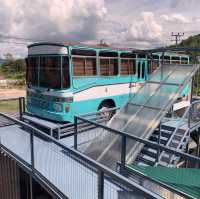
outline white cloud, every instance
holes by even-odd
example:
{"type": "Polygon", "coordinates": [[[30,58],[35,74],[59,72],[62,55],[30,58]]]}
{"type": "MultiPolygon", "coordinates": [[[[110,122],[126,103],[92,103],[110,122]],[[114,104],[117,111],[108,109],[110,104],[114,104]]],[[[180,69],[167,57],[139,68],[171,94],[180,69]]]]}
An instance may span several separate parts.
{"type": "MultiPolygon", "coordinates": [[[[95,39],[96,37],[99,23],[103,20],[107,12],[104,0],[44,0],[46,1],[36,0],[33,1],[29,0],[0,0],[1,7],[0,10],[0,19],[4,19],[0,21],[0,33],[7,35],[15,35],[19,37],[33,38],[36,40],[59,41],[68,40],[86,40],[95,39]]],[[[0,48],[0,54],[2,54],[4,49],[0,48]]],[[[12,52],[16,53],[14,49],[11,49],[12,52]]]]}
{"type": "MultiPolygon", "coordinates": [[[[142,48],[147,47],[161,46],[164,42],[169,44],[170,38],[170,33],[177,30],[187,32],[189,37],[195,29],[195,35],[200,29],[199,22],[200,16],[199,12],[200,8],[199,0],[192,0],[188,1],[178,0],[161,1],[149,0],[127,0],[121,1],[117,0],[113,1],[105,0],[47,0],[43,1],[39,0],[0,0],[0,34],[8,35],[12,35],[20,37],[32,38],[35,40],[58,41],[70,40],[81,41],[87,41],[87,43],[93,43],[103,39],[109,43],[124,46],[138,47],[142,48]]],[[[11,44],[8,45],[0,43],[0,55],[10,52],[16,55],[25,55],[27,51],[26,46],[11,44]]],[[[0,41],[3,39],[0,36],[0,41]]]]}
{"type": "Polygon", "coordinates": [[[137,44],[139,40],[140,41],[142,46],[144,46],[144,44],[147,44],[153,42],[158,42],[162,37],[162,26],[157,22],[153,13],[151,12],[142,12],[141,14],[141,18],[142,19],[133,21],[127,31],[128,31],[127,40],[130,41],[135,41],[137,44]]]}
{"type": "Polygon", "coordinates": [[[168,22],[175,22],[178,23],[176,22],[185,23],[190,23],[190,20],[186,17],[181,14],[176,13],[178,14],[165,15],[161,15],[161,19],[162,19],[168,22]]]}

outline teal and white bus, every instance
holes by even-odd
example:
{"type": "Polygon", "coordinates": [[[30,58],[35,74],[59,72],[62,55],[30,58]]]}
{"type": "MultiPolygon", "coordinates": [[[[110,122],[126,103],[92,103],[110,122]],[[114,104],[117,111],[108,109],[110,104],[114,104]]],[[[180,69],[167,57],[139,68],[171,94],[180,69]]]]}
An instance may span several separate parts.
{"type": "MultiPolygon", "coordinates": [[[[27,71],[27,108],[29,112],[37,116],[51,120],[61,122],[73,122],[75,115],[83,114],[97,111],[103,108],[120,107],[128,100],[130,93],[134,93],[146,79],[148,79],[149,74],[157,68],[162,58],[162,54],[153,54],[154,63],[146,54],[138,53],[133,53],[133,49],[124,49],[95,46],[88,46],[79,44],[59,43],[36,43],[28,46],[27,71]]],[[[189,56],[185,55],[167,53],[164,58],[164,63],[168,63],[189,64],[189,56]]]]}

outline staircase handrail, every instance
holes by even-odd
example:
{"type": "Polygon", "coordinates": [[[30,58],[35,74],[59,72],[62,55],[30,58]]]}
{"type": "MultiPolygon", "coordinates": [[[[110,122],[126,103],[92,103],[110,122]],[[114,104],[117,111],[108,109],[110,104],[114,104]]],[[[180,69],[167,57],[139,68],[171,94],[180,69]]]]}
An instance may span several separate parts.
{"type": "MultiPolygon", "coordinates": [[[[176,134],[178,130],[181,126],[183,121],[185,118],[185,117],[190,110],[191,107],[189,105],[188,107],[184,113],[184,114],[179,122],[179,126],[178,124],[174,131],[167,143],[166,146],[168,147],[172,140],[176,134]]],[[[159,157],[157,164],[159,163],[162,157],[165,152],[162,151],[159,157]]]]}
{"type": "MultiPolygon", "coordinates": [[[[181,146],[183,141],[187,135],[190,130],[191,113],[194,105],[200,103],[200,100],[199,100],[192,102],[188,107],[185,112],[181,119],[181,122],[180,120],[179,124],[174,131],[168,142],[166,146],[169,146],[170,143],[176,134],[177,130],[179,129],[182,124],[182,122],[185,118],[188,113],[189,113],[188,118],[188,125],[186,130],[178,145],[176,149],[178,149],[176,150],[180,149],[181,146]]],[[[173,156],[171,157],[168,165],[170,165],[173,160],[175,155],[171,155],[173,156]]],[[[158,163],[159,162],[164,152],[163,151],[160,155],[159,159],[158,163]]]]}

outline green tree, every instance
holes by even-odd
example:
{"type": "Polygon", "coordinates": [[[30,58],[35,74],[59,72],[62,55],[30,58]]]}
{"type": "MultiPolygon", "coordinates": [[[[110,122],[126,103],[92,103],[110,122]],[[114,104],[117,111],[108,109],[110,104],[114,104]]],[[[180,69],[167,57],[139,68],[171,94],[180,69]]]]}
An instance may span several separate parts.
{"type": "Polygon", "coordinates": [[[5,64],[4,62],[1,67],[1,71],[6,78],[19,79],[25,79],[26,64],[24,59],[14,59],[12,55],[13,54],[8,53],[4,55],[6,62],[5,60],[5,64]]]}

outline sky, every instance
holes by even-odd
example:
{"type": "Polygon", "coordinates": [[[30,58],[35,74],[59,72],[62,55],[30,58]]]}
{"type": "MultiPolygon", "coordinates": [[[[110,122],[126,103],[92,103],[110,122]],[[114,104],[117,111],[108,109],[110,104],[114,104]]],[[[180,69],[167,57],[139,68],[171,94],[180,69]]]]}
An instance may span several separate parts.
{"type": "Polygon", "coordinates": [[[184,32],[184,38],[200,33],[200,0],[0,0],[0,57],[7,53],[11,53],[16,57],[23,57],[27,56],[27,45],[36,41],[49,41],[53,42],[72,41],[77,41],[89,44],[99,43],[102,39],[107,43],[114,46],[138,48],[141,49],[150,48],[172,44],[170,33],[184,32]]]}

